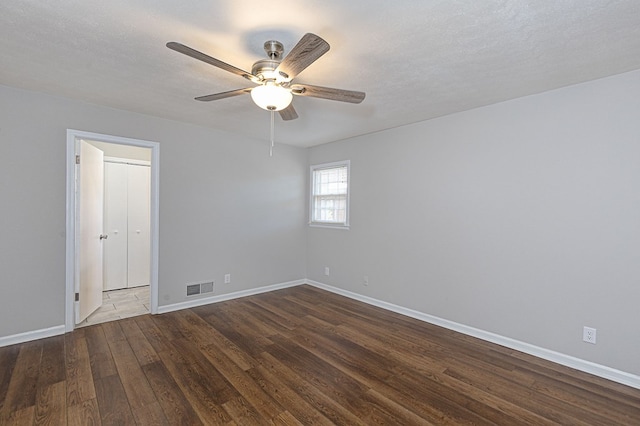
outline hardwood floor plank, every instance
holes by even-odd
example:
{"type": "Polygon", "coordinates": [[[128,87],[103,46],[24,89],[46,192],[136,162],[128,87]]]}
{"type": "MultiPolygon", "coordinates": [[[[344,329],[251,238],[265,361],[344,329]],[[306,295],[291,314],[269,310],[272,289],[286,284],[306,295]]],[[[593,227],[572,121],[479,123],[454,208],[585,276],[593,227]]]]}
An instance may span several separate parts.
{"type": "Polygon", "coordinates": [[[154,348],[149,342],[136,321],[135,316],[121,321],[121,326],[126,338],[141,366],[159,361],[159,358],[154,348]]]}
{"type": "Polygon", "coordinates": [[[526,376],[530,377],[534,380],[534,384],[546,384],[557,385],[561,387],[581,394],[587,399],[596,398],[606,402],[607,406],[616,405],[640,408],[640,400],[634,395],[628,393],[629,387],[614,383],[598,377],[563,366],[549,363],[543,364],[538,364],[538,359],[532,356],[521,356],[527,354],[515,353],[514,351],[513,357],[521,360],[517,365],[515,373],[520,377],[526,376]],[[611,391],[616,388],[616,392],[611,391]]]}
{"type": "Polygon", "coordinates": [[[182,343],[184,341],[178,341],[174,342],[174,351],[169,354],[174,361],[178,362],[181,366],[189,368],[189,373],[192,383],[199,383],[214,399],[217,404],[222,404],[230,399],[238,396],[239,392],[227,379],[218,368],[218,365],[211,363],[205,353],[200,349],[190,345],[182,343]]]}
{"type": "Polygon", "coordinates": [[[169,340],[167,340],[163,333],[153,320],[150,315],[142,315],[134,318],[136,323],[149,343],[157,354],[164,351],[170,350],[169,340]]]}
{"type": "Polygon", "coordinates": [[[223,404],[223,408],[231,417],[236,424],[245,425],[266,425],[270,424],[270,418],[265,418],[258,413],[254,406],[247,401],[241,396],[233,398],[223,404]]]}
{"type": "Polygon", "coordinates": [[[640,425],[640,389],[636,389],[373,306],[305,285],[160,315],[148,315],[85,327],[66,335],[0,348],[0,424],[121,425],[135,424],[202,425],[375,425],[458,425],[463,424],[486,425],[640,425]]]}
{"type": "Polygon", "coordinates": [[[289,319],[292,324],[300,323],[308,313],[308,309],[304,306],[297,303],[297,301],[285,300],[283,296],[291,293],[289,288],[264,294],[264,297],[258,299],[261,306],[265,307],[277,313],[281,316],[289,319]]]}
{"type": "Polygon", "coordinates": [[[156,363],[146,364],[142,367],[149,382],[154,391],[167,420],[172,425],[203,425],[187,399],[169,373],[161,362],[154,362],[156,363]]]}
{"type": "Polygon", "coordinates": [[[12,345],[0,348],[0,419],[2,419],[3,408],[7,399],[6,398],[7,393],[11,379],[20,350],[20,345],[12,345]]]}
{"type": "Polygon", "coordinates": [[[63,425],[67,423],[66,390],[65,382],[61,381],[56,383],[41,387],[38,390],[35,409],[35,416],[34,425],[63,425]]]}
{"type": "Polygon", "coordinates": [[[258,366],[247,371],[254,381],[257,383],[283,407],[288,407],[288,416],[293,416],[304,424],[323,425],[328,426],[334,424],[312,406],[293,389],[288,386],[277,376],[262,366],[258,366]]]}
{"type": "Polygon", "coordinates": [[[327,328],[317,323],[312,323],[313,319],[311,316],[307,325],[300,327],[289,335],[290,340],[351,376],[370,387],[381,382],[385,382],[393,373],[392,368],[394,364],[389,362],[388,356],[384,356],[336,333],[333,328],[327,328]]]}
{"type": "Polygon", "coordinates": [[[280,426],[304,426],[305,423],[298,421],[292,414],[287,411],[285,411],[272,420],[272,424],[280,426]]]}
{"type": "Polygon", "coordinates": [[[257,355],[273,343],[266,337],[256,334],[249,324],[242,322],[233,321],[233,319],[224,313],[224,308],[222,307],[211,312],[206,318],[209,323],[218,331],[242,350],[252,356],[257,355]]]}
{"type": "Polygon", "coordinates": [[[264,307],[254,301],[248,300],[244,300],[242,306],[244,311],[250,312],[253,317],[260,321],[259,323],[264,324],[277,332],[280,332],[286,330],[293,330],[303,322],[303,318],[292,319],[264,307]]]}
{"type": "Polygon", "coordinates": [[[10,413],[9,417],[5,419],[0,419],[3,426],[21,426],[30,425],[34,424],[35,414],[35,406],[29,406],[29,407],[10,413]]]}
{"type": "Polygon", "coordinates": [[[93,380],[90,361],[90,357],[84,333],[67,333],[65,336],[65,357],[67,404],[70,407],[78,404],[82,404],[90,400],[95,400],[96,395],[93,380]]]}
{"type": "Polygon", "coordinates": [[[435,425],[438,423],[431,422],[422,417],[405,407],[386,396],[374,389],[370,389],[368,392],[371,398],[377,401],[379,405],[387,408],[387,410],[394,412],[401,422],[400,424],[407,425],[413,424],[417,425],[421,424],[426,425],[435,425]]]}
{"type": "Polygon", "coordinates": [[[196,413],[201,422],[206,425],[212,425],[225,424],[231,421],[231,418],[218,401],[226,402],[227,398],[221,398],[212,387],[212,381],[197,364],[195,367],[186,360],[175,350],[159,352],[162,363],[173,379],[196,413]]]}
{"type": "Polygon", "coordinates": [[[220,351],[224,353],[238,365],[242,370],[247,370],[256,365],[255,360],[248,354],[232,342],[201,317],[192,312],[187,311],[183,311],[178,318],[188,319],[190,325],[193,329],[189,338],[196,344],[201,345],[206,342],[211,342],[204,346],[200,346],[200,350],[204,353],[211,351],[216,352],[220,351]]]}
{"type": "Polygon", "coordinates": [[[102,424],[97,401],[94,397],[93,399],[85,400],[72,406],[68,406],[68,426],[82,426],[93,425],[98,426],[102,424]]]}
{"type": "MultiPolygon", "coordinates": [[[[383,372],[388,370],[387,366],[382,367],[379,377],[373,379],[354,370],[349,370],[349,360],[341,368],[348,374],[352,374],[368,386],[373,387],[368,391],[371,395],[372,390],[376,389],[384,394],[394,402],[393,406],[401,407],[401,409],[395,411],[401,415],[407,410],[417,413],[426,423],[443,424],[455,424],[456,422],[452,419],[448,419],[446,414],[429,404],[425,404],[424,400],[420,398],[421,394],[413,394],[405,392],[402,388],[398,390],[388,385],[386,379],[390,376],[383,372]]],[[[331,357],[326,357],[326,350],[318,350],[312,346],[305,346],[329,363],[335,362],[331,357]]],[[[395,364],[393,360],[387,360],[389,369],[395,364]]],[[[332,364],[338,368],[338,363],[332,364]]]]}
{"type": "Polygon", "coordinates": [[[176,322],[183,330],[183,338],[192,342],[199,347],[201,347],[217,343],[217,331],[208,323],[195,313],[188,310],[184,310],[174,313],[174,318],[176,322]]]}
{"type": "Polygon", "coordinates": [[[112,322],[107,322],[97,325],[103,330],[105,338],[107,342],[112,343],[123,340],[126,340],[126,336],[122,330],[121,321],[110,321],[112,322]]]}
{"type": "Polygon", "coordinates": [[[134,425],[135,421],[122,384],[118,375],[114,375],[105,377],[95,380],[95,384],[97,400],[102,425],[134,425]]]}
{"type": "Polygon", "coordinates": [[[88,351],[90,356],[90,365],[92,374],[94,381],[104,377],[109,377],[117,374],[116,368],[101,324],[100,324],[84,328],[84,332],[88,351]]]}
{"type": "Polygon", "coordinates": [[[153,403],[140,407],[132,409],[133,414],[135,421],[137,425],[153,425],[155,426],[170,425],[159,403],[154,401],[153,403]]]}
{"type": "Polygon", "coordinates": [[[354,414],[338,403],[321,389],[314,386],[282,362],[276,357],[267,352],[260,354],[260,359],[262,366],[274,376],[278,377],[283,383],[297,394],[307,403],[336,425],[365,425],[365,423],[354,414]]]}
{"type": "Polygon", "coordinates": [[[160,331],[166,341],[170,342],[184,338],[182,331],[175,321],[175,315],[179,314],[176,312],[172,312],[167,314],[163,315],[148,316],[155,324],[160,331]]]}
{"type": "Polygon", "coordinates": [[[359,404],[364,394],[370,388],[340,371],[305,349],[284,338],[276,339],[276,344],[269,348],[268,352],[274,357],[284,362],[301,377],[320,389],[337,402],[356,413],[364,408],[359,404]]]}
{"type": "Polygon", "coordinates": [[[388,386],[397,389],[412,389],[416,392],[420,392],[429,402],[449,417],[465,423],[469,422],[473,424],[512,424],[516,423],[515,419],[507,414],[475,399],[473,394],[466,394],[460,393],[449,387],[438,379],[438,376],[421,374],[412,369],[399,368],[396,374],[389,379],[388,386]]]}
{"type": "Polygon", "coordinates": [[[10,380],[3,405],[3,410],[0,414],[0,420],[9,418],[11,413],[35,406],[38,377],[43,345],[43,341],[33,341],[21,345],[10,380]]]}
{"type": "MultiPolygon", "coordinates": [[[[518,387],[512,382],[496,376],[494,376],[490,382],[486,382],[486,375],[472,367],[457,366],[455,369],[451,368],[446,370],[444,373],[468,384],[473,387],[492,393],[503,399],[559,424],[580,424],[581,421],[575,417],[576,413],[569,411],[570,406],[560,403],[547,395],[534,393],[527,387],[518,387]]],[[[597,421],[592,424],[602,424],[597,421]]]]}
{"type": "Polygon", "coordinates": [[[38,373],[38,388],[42,388],[66,380],[65,355],[64,347],[65,341],[64,335],[42,339],[43,347],[43,353],[41,358],[40,369],[38,373]]]}
{"type": "Polygon", "coordinates": [[[279,359],[286,359],[287,363],[297,374],[316,386],[342,406],[354,413],[368,424],[396,424],[400,423],[395,413],[388,411],[385,406],[378,405],[375,399],[369,397],[367,393],[369,388],[349,374],[335,367],[330,363],[326,364],[322,357],[315,357],[313,353],[295,345],[287,344],[289,340],[273,339],[278,341],[278,346],[271,348],[269,352],[279,359]],[[298,362],[305,367],[300,369],[298,362]],[[292,357],[287,359],[285,353],[292,357]]]}
{"type": "Polygon", "coordinates": [[[119,378],[125,392],[129,404],[132,410],[137,410],[147,405],[157,402],[156,397],[147,380],[127,340],[122,340],[110,341],[109,344],[119,378]]]}
{"type": "Polygon", "coordinates": [[[624,414],[633,408],[629,406],[623,406],[609,399],[578,388],[572,387],[568,388],[561,385],[544,384],[535,382],[531,389],[539,393],[544,393],[557,400],[572,405],[578,409],[583,409],[588,416],[589,412],[593,418],[599,418],[621,424],[627,423],[633,420],[628,414],[624,414]],[[583,401],[590,401],[587,407],[582,407],[583,401]]]}
{"type": "Polygon", "coordinates": [[[245,400],[248,403],[253,406],[258,413],[263,417],[269,419],[276,417],[285,409],[267,393],[242,369],[223,353],[216,353],[212,351],[205,354],[205,355],[217,369],[245,400]]]}
{"type": "MultiPolygon", "coordinates": [[[[299,316],[279,309],[275,306],[269,300],[260,298],[253,298],[245,302],[255,305],[272,316],[273,319],[284,327],[291,330],[298,326],[300,324],[304,322],[304,317],[306,314],[299,316]]],[[[295,303],[292,299],[289,301],[295,303]]]]}
{"type": "Polygon", "coordinates": [[[226,303],[221,307],[221,311],[231,318],[234,323],[247,323],[253,325],[250,328],[252,335],[257,336],[260,338],[267,338],[270,336],[278,334],[282,329],[280,325],[272,322],[270,319],[262,315],[249,304],[242,301],[234,303],[226,303]]]}

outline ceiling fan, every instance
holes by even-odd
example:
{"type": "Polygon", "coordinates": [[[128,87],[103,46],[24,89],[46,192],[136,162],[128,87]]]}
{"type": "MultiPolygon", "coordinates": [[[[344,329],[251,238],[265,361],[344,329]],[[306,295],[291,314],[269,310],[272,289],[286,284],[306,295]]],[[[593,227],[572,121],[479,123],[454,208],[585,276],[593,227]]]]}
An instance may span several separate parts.
{"type": "Polygon", "coordinates": [[[293,95],[306,96],[351,103],[361,103],[365,97],[365,93],[361,92],[303,84],[295,84],[291,81],[300,73],[329,50],[330,46],[325,40],[315,34],[307,33],[301,39],[293,48],[285,58],[281,58],[284,51],[282,43],[272,40],[265,42],[264,49],[269,59],[263,59],[254,63],[250,72],[238,68],[177,42],[168,42],[166,46],[173,50],[245,78],[255,84],[255,87],[238,89],[214,94],[196,97],[200,101],[212,101],[250,93],[253,100],[259,107],[269,111],[277,111],[283,120],[290,120],[297,119],[298,115],[292,104],[293,95]]]}

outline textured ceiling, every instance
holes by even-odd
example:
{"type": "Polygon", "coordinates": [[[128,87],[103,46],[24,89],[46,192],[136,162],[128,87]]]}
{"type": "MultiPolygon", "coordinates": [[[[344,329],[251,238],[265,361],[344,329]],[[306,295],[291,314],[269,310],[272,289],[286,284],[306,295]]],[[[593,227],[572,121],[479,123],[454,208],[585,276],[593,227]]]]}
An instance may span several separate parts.
{"type": "Polygon", "coordinates": [[[306,31],[318,34],[331,44],[331,50],[298,76],[295,82],[362,91],[368,95],[362,104],[356,105],[305,97],[294,97],[294,104],[300,118],[286,123],[276,117],[276,142],[300,146],[310,146],[408,124],[476,107],[640,68],[640,1],[568,0],[493,1],[489,0],[399,0],[315,1],[159,0],[8,0],[0,2],[0,84],[197,124],[259,139],[268,139],[270,117],[245,95],[207,103],[195,101],[193,97],[250,86],[244,79],[165,48],[167,41],[178,41],[238,67],[250,70],[252,62],[265,57],[262,44],[271,38],[283,42],[286,54],[306,31]]]}

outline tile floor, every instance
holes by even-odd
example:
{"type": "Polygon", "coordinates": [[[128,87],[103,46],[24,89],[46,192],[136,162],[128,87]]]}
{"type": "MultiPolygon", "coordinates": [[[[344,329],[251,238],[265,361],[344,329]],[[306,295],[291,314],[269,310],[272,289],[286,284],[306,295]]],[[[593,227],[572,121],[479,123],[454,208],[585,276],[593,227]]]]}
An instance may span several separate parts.
{"type": "Polygon", "coordinates": [[[81,327],[144,314],[149,313],[150,297],[150,293],[149,286],[141,286],[132,288],[107,291],[103,292],[103,305],[99,308],[84,321],[75,327],[81,327]]]}

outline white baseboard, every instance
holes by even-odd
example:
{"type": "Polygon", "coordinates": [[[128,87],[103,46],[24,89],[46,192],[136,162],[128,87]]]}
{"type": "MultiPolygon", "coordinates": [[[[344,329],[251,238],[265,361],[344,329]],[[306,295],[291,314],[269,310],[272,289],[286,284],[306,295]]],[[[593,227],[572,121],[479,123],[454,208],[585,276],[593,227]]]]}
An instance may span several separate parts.
{"type": "Polygon", "coordinates": [[[419,320],[497,344],[581,371],[632,387],[640,389],[640,376],[564,354],[472,327],[413,310],[335,287],[312,280],[306,280],[306,284],[347,297],[419,320]]]}
{"type": "Polygon", "coordinates": [[[244,297],[268,292],[300,285],[307,283],[305,279],[298,280],[261,287],[225,294],[199,298],[173,304],[160,306],[158,308],[158,313],[160,314],[210,304],[244,297]]]}
{"type": "Polygon", "coordinates": [[[56,326],[17,334],[1,337],[0,338],[0,347],[12,345],[26,342],[49,337],[60,335],[65,333],[65,326],[63,325],[56,326]]]}

